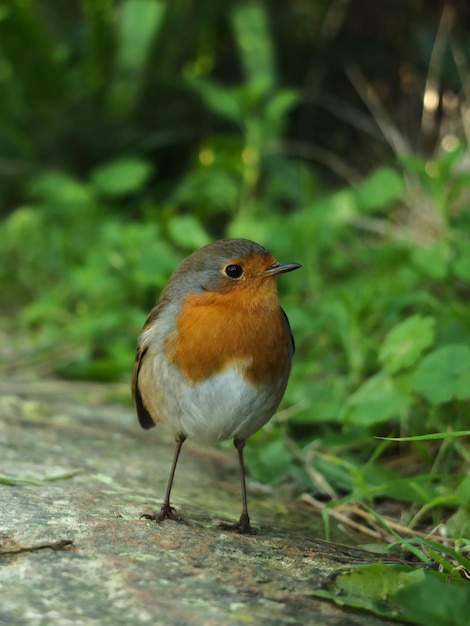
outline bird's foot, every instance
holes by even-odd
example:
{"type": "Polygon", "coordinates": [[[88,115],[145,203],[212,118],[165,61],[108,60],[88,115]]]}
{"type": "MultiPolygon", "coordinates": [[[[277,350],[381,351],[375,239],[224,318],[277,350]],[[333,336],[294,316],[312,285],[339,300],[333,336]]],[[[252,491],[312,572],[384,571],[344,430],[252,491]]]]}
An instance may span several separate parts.
{"type": "Polygon", "coordinates": [[[161,508],[159,512],[155,512],[151,514],[142,514],[139,519],[147,519],[155,521],[159,523],[163,522],[166,519],[170,519],[176,521],[181,522],[186,524],[184,518],[176,513],[174,508],[168,504],[164,503],[161,508]]]}
{"type": "Polygon", "coordinates": [[[256,535],[257,531],[251,526],[248,514],[242,514],[238,522],[234,524],[230,524],[224,523],[217,525],[221,529],[242,534],[247,534],[256,535]]]}

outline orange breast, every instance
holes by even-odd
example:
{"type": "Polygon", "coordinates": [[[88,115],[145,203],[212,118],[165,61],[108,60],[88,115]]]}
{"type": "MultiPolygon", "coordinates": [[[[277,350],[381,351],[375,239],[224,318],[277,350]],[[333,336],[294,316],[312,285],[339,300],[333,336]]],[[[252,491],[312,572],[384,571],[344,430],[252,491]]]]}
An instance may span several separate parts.
{"type": "Polygon", "coordinates": [[[165,353],[169,361],[180,368],[191,381],[196,382],[204,380],[236,362],[245,362],[245,378],[255,384],[269,385],[287,374],[289,369],[289,339],[278,301],[275,279],[270,277],[238,284],[227,292],[210,292],[188,295],[184,302],[177,321],[175,330],[168,338],[165,345],[165,353]]]}

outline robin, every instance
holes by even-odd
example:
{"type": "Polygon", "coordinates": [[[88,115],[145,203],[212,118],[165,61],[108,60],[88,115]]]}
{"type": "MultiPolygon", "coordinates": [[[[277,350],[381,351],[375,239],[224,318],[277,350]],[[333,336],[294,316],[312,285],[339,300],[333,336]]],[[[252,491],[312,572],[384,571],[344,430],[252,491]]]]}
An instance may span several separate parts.
{"type": "Polygon", "coordinates": [[[187,257],[174,272],[148,317],[138,341],[132,379],[132,391],[139,422],[145,430],[159,424],[175,436],[176,446],[164,501],[160,511],[146,517],[160,522],[167,518],[182,521],[170,504],[170,494],[180,452],[185,439],[211,444],[232,438],[238,455],[241,476],[242,510],[239,521],[233,525],[221,525],[226,529],[242,533],[253,533],[248,513],[243,452],[247,438],[256,432],[272,417],[285,391],[295,347],[288,319],[278,301],[276,276],[302,267],[296,263],[280,263],[261,245],[245,239],[225,239],[208,244],[187,257]]]}

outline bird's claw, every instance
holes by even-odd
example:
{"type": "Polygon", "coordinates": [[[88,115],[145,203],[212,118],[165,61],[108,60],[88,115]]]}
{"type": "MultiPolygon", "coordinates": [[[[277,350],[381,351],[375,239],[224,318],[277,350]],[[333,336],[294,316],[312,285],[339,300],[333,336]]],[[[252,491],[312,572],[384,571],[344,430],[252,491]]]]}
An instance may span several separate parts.
{"type": "Polygon", "coordinates": [[[238,533],[239,534],[245,534],[256,535],[257,532],[250,524],[249,516],[246,514],[242,514],[238,522],[234,524],[222,523],[218,525],[219,528],[225,530],[238,533]]]}
{"type": "Polygon", "coordinates": [[[167,504],[163,504],[159,512],[155,512],[150,514],[142,514],[139,519],[146,519],[158,522],[159,523],[163,522],[166,519],[170,519],[176,521],[181,522],[186,524],[184,518],[176,513],[174,508],[167,504]]]}

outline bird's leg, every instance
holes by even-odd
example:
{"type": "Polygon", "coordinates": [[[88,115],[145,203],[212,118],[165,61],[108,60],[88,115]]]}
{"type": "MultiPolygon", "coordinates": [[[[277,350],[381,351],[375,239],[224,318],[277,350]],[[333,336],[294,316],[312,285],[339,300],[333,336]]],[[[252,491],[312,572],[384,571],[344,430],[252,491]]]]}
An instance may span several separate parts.
{"type": "Polygon", "coordinates": [[[240,470],[242,502],[242,511],[239,520],[236,524],[220,524],[220,527],[226,530],[230,530],[242,534],[256,534],[256,531],[251,527],[248,512],[245,473],[245,467],[244,463],[243,452],[246,441],[235,437],[234,440],[234,445],[237,450],[240,470]]]}
{"type": "Polygon", "coordinates": [[[164,501],[159,513],[147,514],[141,515],[141,518],[149,519],[161,522],[166,519],[170,519],[184,522],[184,519],[176,513],[174,509],[170,504],[170,497],[177,464],[181,449],[186,437],[185,435],[181,434],[176,437],[176,445],[173,460],[166,491],[164,501]]]}

